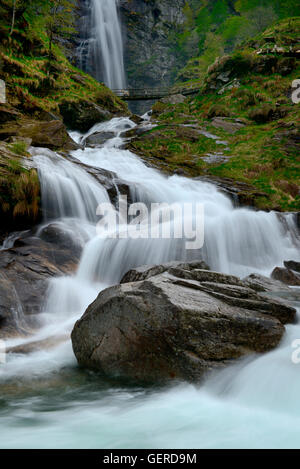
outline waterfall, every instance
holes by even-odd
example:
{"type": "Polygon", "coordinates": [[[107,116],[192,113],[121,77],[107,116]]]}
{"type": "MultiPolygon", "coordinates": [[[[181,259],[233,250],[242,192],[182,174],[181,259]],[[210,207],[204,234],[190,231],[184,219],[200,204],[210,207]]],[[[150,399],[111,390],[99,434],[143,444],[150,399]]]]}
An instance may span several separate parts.
{"type": "Polygon", "coordinates": [[[94,62],[93,65],[96,77],[99,81],[103,80],[106,85],[112,89],[124,89],[126,85],[123,56],[123,47],[121,27],[117,9],[118,4],[118,0],[91,0],[92,38],[90,42],[91,53],[94,62]]]}
{"type": "MultiPolygon", "coordinates": [[[[286,336],[278,349],[264,356],[241,362],[212,378],[200,389],[187,385],[151,394],[141,389],[111,389],[98,378],[78,372],[69,339],[53,348],[40,350],[26,355],[12,355],[1,368],[0,383],[5,391],[6,384],[11,403],[0,414],[1,445],[14,448],[16,443],[22,447],[96,447],[115,447],[116,442],[123,447],[197,447],[200,443],[205,447],[225,447],[250,445],[259,447],[264,437],[269,445],[292,447],[299,445],[300,418],[299,397],[300,387],[299,370],[291,361],[291,342],[300,336],[300,324],[287,326],[286,336]],[[33,397],[19,397],[23,384],[26,392],[32,388],[33,397]],[[28,432],[28,419],[23,417],[25,408],[33,425],[28,432]],[[14,389],[18,389],[18,398],[15,402],[11,396],[14,389]]],[[[168,177],[147,166],[134,154],[121,148],[123,142],[121,134],[127,128],[136,126],[127,118],[116,118],[111,121],[96,125],[92,131],[111,131],[115,136],[99,148],[78,150],[72,155],[85,164],[114,172],[130,186],[132,199],[148,204],[152,202],[185,203],[203,202],[205,209],[205,244],[202,250],[188,254],[181,239],[101,239],[96,234],[96,204],[109,201],[107,191],[79,165],[45,149],[32,149],[33,159],[40,176],[43,208],[51,219],[45,219],[43,226],[55,218],[60,227],[82,241],[84,248],[78,271],[72,275],[51,280],[43,312],[43,326],[33,337],[12,339],[6,343],[8,347],[56,336],[69,336],[75,322],[103,289],[119,280],[125,271],[142,264],[152,264],[175,259],[204,258],[213,269],[242,276],[254,272],[269,275],[272,269],[287,259],[299,260],[299,247],[295,223],[291,215],[286,215],[284,225],[275,213],[258,212],[245,208],[235,208],[229,198],[220,192],[211,184],[178,176],[168,177]]],[[[77,141],[85,137],[73,134],[77,141]]]]}

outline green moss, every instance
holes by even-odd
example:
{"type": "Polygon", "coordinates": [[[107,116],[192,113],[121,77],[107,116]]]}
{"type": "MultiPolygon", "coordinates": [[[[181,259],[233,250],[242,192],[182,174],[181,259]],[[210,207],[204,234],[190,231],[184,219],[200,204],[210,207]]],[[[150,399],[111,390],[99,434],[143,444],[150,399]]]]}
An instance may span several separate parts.
{"type": "Polygon", "coordinates": [[[20,141],[19,142],[15,142],[13,143],[9,146],[12,152],[18,155],[24,156],[27,155],[27,151],[28,145],[26,142],[20,141]]]}
{"type": "Polygon", "coordinates": [[[59,114],[59,104],[65,100],[75,101],[86,100],[95,102],[113,112],[128,112],[127,105],[118,98],[106,87],[74,66],[66,59],[64,52],[58,44],[53,45],[51,61],[49,63],[48,51],[49,41],[45,29],[45,20],[41,15],[37,15],[29,9],[24,15],[17,18],[13,36],[9,36],[8,24],[10,20],[7,10],[5,15],[0,19],[0,24],[4,29],[0,35],[0,60],[2,76],[6,82],[9,102],[25,113],[38,116],[42,111],[50,111],[59,114]]]}

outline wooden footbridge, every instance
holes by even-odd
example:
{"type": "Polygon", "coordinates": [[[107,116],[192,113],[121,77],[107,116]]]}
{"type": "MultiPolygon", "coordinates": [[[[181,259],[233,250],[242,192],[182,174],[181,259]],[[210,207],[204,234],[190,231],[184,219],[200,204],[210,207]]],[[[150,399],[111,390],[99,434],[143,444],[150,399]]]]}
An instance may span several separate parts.
{"type": "Polygon", "coordinates": [[[120,89],[118,90],[114,89],[112,90],[117,96],[126,101],[131,101],[152,100],[157,100],[174,95],[179,94],[186,96],[198,93],[199,89],[187,89],[175,91],[168,88],[146,88],[142,89],[120,89]]]}

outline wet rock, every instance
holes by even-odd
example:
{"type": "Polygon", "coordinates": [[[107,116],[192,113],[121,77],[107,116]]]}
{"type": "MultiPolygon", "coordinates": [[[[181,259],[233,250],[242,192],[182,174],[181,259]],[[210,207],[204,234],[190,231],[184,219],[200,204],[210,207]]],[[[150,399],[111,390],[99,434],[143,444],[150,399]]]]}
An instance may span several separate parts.
{"type": "Polygon", "coordinates": [[[143,136],[145,133],[149,132],[150,129],[155,127],[156,126],[151,127],[146,125],[140,125],[121,134],[121,137],[126,139],[143,136]]]}
{"type": "Polygon", "coordinates": [[[294,271],[298,273],[300,273],[300,262],[292,261],[285,261],[284,264],[286,268],[294,271]]]}
{"type": "Polygon", "coordinates": [[[0,251],[0,316],[2,319],[0,322],[0,337],[5,337],[18,334],[37,326],[38,322],[38,315],[41,311],[42,307],[48,287],[48,281],[50,278],[69,274],[75,270],[79,261],[79,253],[74,250],[71,244],[54,242],[50,242],[51,235],[47,242],[27,232],[22,234],[16,239],[12,248],[0,251]]]}
{"type": "Polygon", "coordinates": [[[283,323],[294,321],[296,311],[282,302],[262,296],[236,277],[201,269],[201,262],[134,269],[124,277],[121,285],[104,290],[76,324],[72,333],[72,340],[74,352],[80,365],[92,369],[98,370],[106,375],[148,382],[157,382],[179,379],[192,381],[201,379],[205,374],[213,369],[222,367],[233,362],[233,360],[252,353],[262,353],[272,349],[278,345],[284,333],[283,323]]]}
{"type": "Polygon", "coordinates": [[[289,287],[278,280],[272,279],[268,277],[258,274],[251,274],[242,280],[251,288],[258,292],[289,292],[291,291],[290,287],[289,287]]]}
{"type": "Polygon", "coordinates": [[[100,145],[103,145],[107,140],[111,139],[116,135],[112,132],[97,132],[87,137],[84,141],[84,143],[88,146],[92,147],[96,147],[100,145]]]}
{"type": "Polygon", "coordinates": [[[16,122],[4,125],[0,130],[0,141],[14,137],[30,138],[33,146],[40,147],[45,147],[54,150],[63,149],[67,151],[74,150],[80,148],[71,138],[68,133],[64,124],[60,120],[46,121],[41,121],[25,119],[21,119],[16,122]]]}
{"type": "Polygon", "coordinates": [[[135,114],[133,114],[130,116],[130,120],[134,122],[134,123],[138,125],[142,123],[143,122],[144,122],[143,118],[135,114]]]}
{"type": "Polygon", "coordinates": [[[71,232],[67,232],[59,223],[54,222],[46,226],[39,232],[39,236],[42,240],[55,246],[59,249],[70,251],[68,250],[72,251],[76,259],[79,259],[81,255],[83,247],[82,243],[76,238],[74,236],[71,232]]]}
{"type": "Polygon", "coordinates": [[[236,206],[248,206],[255,207],[257,202],[260,197],[267,197],[266,193],[259,191],[255,187],[243,182],[236,181],[232,179],[228,178],[221,178],[213,176],[201,176],[194,178],[197,180],[206,181],[211,183],[217,186],[219,190],[231,198],[233,202],[236,206]]]}
{"type": "Polygon", "coordinates": [[[104,109],[96,104],[88,101],[83,100],[79,102],[74,102],[66,101],[62,102],[59,107],[61,115],[63,116],[64,122],[70,129],[74,130],[78,130],[82,132],[87,132],[91,127],[97,123],[102,122],[108,120],[112,118],[112,114],[108,111],[104,109]]]}
{"type": "Polygon", "coordinates": [[[46,339],[40,340],[22,344],[23,345],[15,346],[11,347],[6,350],[7,353],[24,354],[28,354],[42,350],[50,349],[55,347],[62,343],[68,341],[69,337],[68,335],[58,335],[56,336],[50,337],[46,339]]]}
{"type": "Polygon", "coordinates": [[[128,199],[128,203],[132,202],[130,186],[126,182],[119,178],[116,173],[106,170],[99,168],[95,168],[91,166],[85,164],[78,160],[74,157],[70,155],[65,155],[69,160],[85,169],[92,176],[107,190],[110,200],[113,205],[117,206],[118,199],[120,195],[125,195],[128,199]]]}
{"type": "Polygon", "coordinates": [[[185,262],[175,261],[168,263],[159,265],[149,266],[141,266],[130,270],[125,274],[120,283],[128,283],[132,282],[145,280],[156,275],[158,275],[172,268],[184,269],[189,271],[197,268],[209,270],[209,268],[205,262],[203,261],[185,262]]]}
{"type": "Polygon", "coordinates": [[[273,279],[278,280],[288,285],[295,286],[300,286],[300,275],[298,275],[291,270],[289,269],[277,267],[273,270],[271,276],[273,279]]]}

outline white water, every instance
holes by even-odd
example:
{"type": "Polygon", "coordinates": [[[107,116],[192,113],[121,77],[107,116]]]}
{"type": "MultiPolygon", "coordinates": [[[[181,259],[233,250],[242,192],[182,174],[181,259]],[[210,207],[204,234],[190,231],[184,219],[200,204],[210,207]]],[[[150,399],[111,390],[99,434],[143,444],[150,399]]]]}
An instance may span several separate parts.
{"type": "MultiPolygon", "coordinates": [[[[3,399],[0,409],[1,447],[73,447],[148,448],[195,447],[299,447],[300,413],[298,398],[300,391],[300,378],[298,366],[291,362],[291,342],[300,336],[300,325],[289,326],[281,347],[265,356],[245,361],[210,378],[202,388],[184,384],[170,389],[136,389],[113,385],[92,374],[77,370],[69,339],[51,349],[38,351],[27,355],[10,355],[7,364],[0,367],[0,377],[3,399]]],[[[33,149],[33,160],[38,167],[42,186],[42,196],[45,212],[53,216],[68,233],[85,246],[76,276],[54,279],[50,284],[42,316],[43,326],[34,338],[9,340],[7,346],[69,334],[75,322],[102,289],[119,281],[124,272],[134,266],[178,259],[203,257],[214,269],[243,276],[251,272],[268,274],[285,259],[299,259],[299,251],[293,242],[295,234],[292,219],[288,217],[287,222],[290,230],[286,231],[274,213],[255,212],[247,209],[235,209],[230,200],[211,185],[177,176],[168,178],[147,166],[133,154],[119,148],[122,141],[120,133],[129,126],[135,126],[127,119],[119,118],[97,126],[93,130],[112,130],[116,135],[104,147],[75,152],[74,156],[86,164],[114,171],[130,184],[133,198],[145,202],[202,202],[205,206],[205,245],[202,252],[186,252],[182,240],[117,240],[96,238],[95,217],[97,203],[109,200],[107,194],[83,168],[46,150],[33,149]]]]}
{"type": "Polygon", "coordinates": [[[96,79],[103,80],[108,87],[112,89],[124,89],[126,85],[123,56],[123,46],[121,28],[117,10],[118,0],[91,0],[91,5],[92,9],[91,14],[92,18],[93,40],[90,45],[93,49],[93,55],[95,62],[92,67],[96,72],[96,79]]]}

